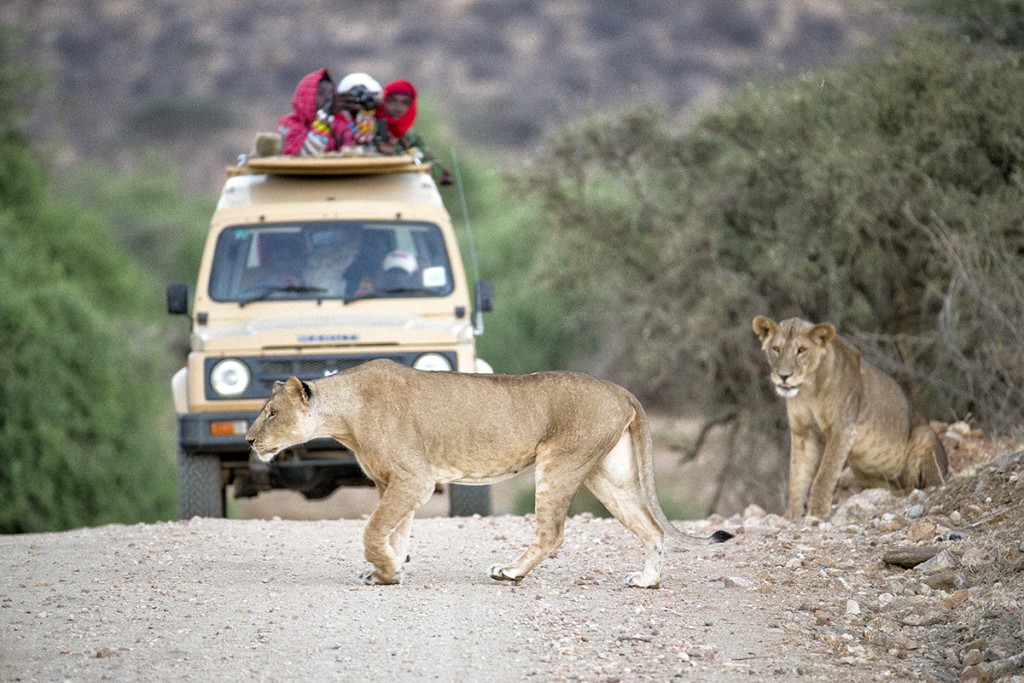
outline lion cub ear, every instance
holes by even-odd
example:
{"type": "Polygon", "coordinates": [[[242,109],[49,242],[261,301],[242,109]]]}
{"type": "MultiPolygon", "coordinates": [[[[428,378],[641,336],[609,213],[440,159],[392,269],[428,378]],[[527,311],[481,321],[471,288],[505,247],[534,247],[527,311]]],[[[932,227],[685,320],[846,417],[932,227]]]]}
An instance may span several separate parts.
{"type": "Polygon", "coordinates": [[[763,342],[769,337],[773,335],[777,332],[778,328],[777,324],[771,319],[762,315],[757,315],[752,322],[752,328],[757,337],[763,342]]]}
{"type": "Polygon", "coordinates": [[[300,380],[296,376],[291,376],[284,384],[285,391],[288,395],[299,399],[304,404],[308,404],[312,394],[311,387],[309,384],[300,380]]]}
{"type": "Polygon", "coordinates": [[[821,347],[826,347],[837,334],[835,327],[829,323],[821,323],[814,326],[809,332],[810,338],[821,347]]]}

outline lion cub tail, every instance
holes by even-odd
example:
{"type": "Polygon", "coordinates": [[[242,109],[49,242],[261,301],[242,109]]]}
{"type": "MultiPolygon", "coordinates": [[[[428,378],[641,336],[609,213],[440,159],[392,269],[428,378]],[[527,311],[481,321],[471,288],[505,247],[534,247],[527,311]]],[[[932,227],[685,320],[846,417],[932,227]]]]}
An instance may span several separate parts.
{"type": "Polygon", "coordinates": [[[707,545],[724,542],[735,536],[724,530],[719,530],[707,537],[696,536],[684,533],[675,527],[667,518],[658,501],[653,474],[653,447],[649,424],[643,407],[633,395],[628,394],[635,415],[629,426],[634,455],[637,460],[637,466],[642,494],[649,512],[666,534],[679,544],[694,545],[707,545]]]}

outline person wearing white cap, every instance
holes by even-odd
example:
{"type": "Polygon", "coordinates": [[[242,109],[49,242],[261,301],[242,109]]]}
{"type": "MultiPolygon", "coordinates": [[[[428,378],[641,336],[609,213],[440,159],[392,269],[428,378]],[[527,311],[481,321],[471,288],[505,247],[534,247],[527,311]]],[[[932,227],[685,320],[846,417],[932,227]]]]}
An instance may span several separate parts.
{"type": "Polygon", "coordinates": [[[417,290],[422,288],[421,279],[418,275],[419,266],[416,259],[412,254],[402,251],[392,251],[386,255],[381,264],[381,273],[379,277],[378,289],[383,292],[390,292],[409,290],[417,290]]]}
{"type": "Polygon", "coordinates": [[[340,81],[337,90],[339,94],[345,93],[357,86],[361,85],[371,92],[379,95],[383,89],[380,83],[367,74],[362,72],[355,72],[347,75],[340,81]]]}
{"type": "Polygon", "coordinates": [[[376,131],[376,118],[375,113],[383,87],[377,81],[364,72],[355,72],[347,75],[339,82],[335,104],[334,135],[339,148],[352,147],[362,147],[371,148],[375,147],[376,131]]]}

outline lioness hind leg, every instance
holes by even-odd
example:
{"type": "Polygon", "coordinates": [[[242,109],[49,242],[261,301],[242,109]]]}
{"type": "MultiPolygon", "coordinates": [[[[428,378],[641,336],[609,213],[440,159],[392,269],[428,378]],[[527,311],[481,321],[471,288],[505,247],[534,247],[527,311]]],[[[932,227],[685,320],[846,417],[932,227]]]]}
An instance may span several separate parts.
{"type": "Polygon", "coordinates": [[[403,568],[408,547],[408,537],[414,512],[430,498],[434,489],[434,481],[424,482],[393,483],[385,487],[381,486],[381,498],[370,517],[364,530],[364,550],[366,559],[374,566],[374,570],[359,575],[363,583],[386,585],[402,583],[403,568]]]}
{"type": "Polygon", "coordinates": [[[564,538],[564,527],[566,515],[574,494],[582,482],[564,479],[570,474],[563,472],[557,472],[557,466],[550,461],[544,462],[538,457],[536,476],[536,505],[535,509],[537,526],[535,539],[521,557],[508,566],[492,565],[488,571],[492,579],[518,582],[538,564],[560,547],[564,538]],[[546,482],[558,482],[553,485],[546,482]]]}
{"type": "Polygon", "coordinates": [[[940,440],[933,430],[928,425],[922,424],[914,428],[908,445],[907,464],[907,470],[914,469],[906,488],[939,486],[945,483],[948,467],[947,456],[940,440]]]}
{"type": "Polygon", "coordinates": [[[616,519],[640,539],[646,551],[645,563],[642,571],[626,575],[626,585],[635,587],[656,588],[660,587],[660,578],[663,559],[664,532],[648,510],[640,485],[631,443],[627,434],[603,460],[599,466],[585,481],[587,486],[616,519]]]}

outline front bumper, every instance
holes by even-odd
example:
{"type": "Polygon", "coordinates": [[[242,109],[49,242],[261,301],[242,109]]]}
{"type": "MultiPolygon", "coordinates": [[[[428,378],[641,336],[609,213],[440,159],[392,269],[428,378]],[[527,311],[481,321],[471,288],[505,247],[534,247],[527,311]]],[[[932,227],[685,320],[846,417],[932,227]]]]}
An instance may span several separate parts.
{"type": "MultiPolygon", "coordinates": [[[[247,456],[251,448],[245,440],[245,434],[258,416],[256,412],[220,412],[218,413],[187,413],[177,415],[179,447],[187,453],[239,453],[247,456]]],[[[338,442],[330,438],[319,438],[302,445],[302,451],[345,450],[338,442]]]]}
{"type": "Polygon", "coordinates": [[[245,433],[257,417],[259,413],[224,412],[226,413],[186,413],[177,415],[179,447],[187,453],[194,452],[213,453],[238,452],[247,453],[250,449],[245,439],[245,433]]]}

